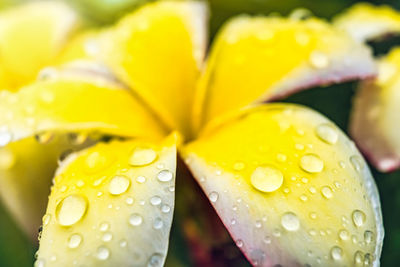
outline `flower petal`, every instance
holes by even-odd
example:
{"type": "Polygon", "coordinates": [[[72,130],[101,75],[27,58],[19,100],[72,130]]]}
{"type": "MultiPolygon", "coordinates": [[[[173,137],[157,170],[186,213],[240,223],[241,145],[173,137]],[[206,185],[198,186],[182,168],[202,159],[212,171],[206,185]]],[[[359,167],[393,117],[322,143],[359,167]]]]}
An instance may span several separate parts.
{"type": "Polygon", "coordinates": [[[76,13],[62,2],[40,1],[34,1],[26,4],[9,9],[0,13],[0,49],[1,53],[0,62],[0,89],[4,89],[15,90],[24,85],[34,80],[39,70],[44,67],[52,63],[65,42],[77,27],[78,23],[78,19],[76,13]]]}
{"type": "Polygon", "coordinates": [[[341,14],[334,19],[334,25],[341,29],[346,31],[357,40],[362,42],[378,38],[389,34],[400,33],[400,14],[394,9],[386,5],[377,6],[367,3],[357,3],[341,14]]]}
{"type": "Polygon", "coordinates": [[[246,17],[242,16],[229,21],[218,35],[207,63],[206,69],[201,79],[195,105],[194,118],[194,124],[197,129],[213,118],[226,112],[241,108],[253,103],[273,100],[302,89],[351,79],[367,77],[375,74],[375,67],[370,49],[362,44],[357,43],[348,35],[338,30],[321,20],[314,18],[303,20],[289,19],[277,17],[246,17]]]}
{"type": "Polygon", "coordinates": [[[231,116],[218,125],[203,132],[197,141],[188,144],[182,151],[189,167],[238,245],[254,265],[265,266],[274,266],[278,264],[285,266],[357,266],[365,261],[378,267],[383,237],[383,231],[379,197],[374,181],[366,164],[353,144],[334,124],[324,117],[308,108],[286,104],[269,104],[253,108],[231,116]]]}
{"type": "Polygon", "coordinates": [[[144,6],[122,20],[115,28],[105,55],[107,64],[111,66],[116,75],[132,88],[162,119],[167,125],[186,134],[189,132],[190,112],[186,112],[192,107],[195,84],[198,77],[205,51],[207,39],[206,34],[207,9],[204,3],[196,1],[161,1],[144,6]]]}
{"type": "Polygon", "coordinates": [[[379,77],[375,80],[369,80],[361,83],[355,97],[351,118],[350,131],[360,148],[370,160],[372,164],[381,171],[385,172],[394,170],[400,167],[400,128],[398,123],[400,111],[399,105],[400,97],[400,48],[394,48],[387,56],[379,60],[379,77]]]}
{"type": "Polygon", "coordinates": [[[71,155],[61,166],[57,172],[54,185],[52,189],[46,214],[43,218],[43,230],[40,242],[37,264],[44,263],[48,266],[71,266],[75,264],[89,266],[146,266],[161,266],[165,260],[174,205],[174,192],[176,161],[176,135],[172,135],[161,143],[155,144],[145,140],[123,141],[114,141],[107,144],[101,143],[80,153],[71,155]],[[137,153],[141,154],[141,164],[137,162],[137,153]]]}
{"type": "Polygon", "coordinates": [[[75,136],[81,138],[79,140],[71,135],[61,134],[51,134],[47,133],[45,134],[27,138],[11,143],[5,147],[0,147],[0,195],[1,199],[19,225],[32,240],[37,240],[37,235],[41,220],[42,215],[45,211],[52,178],[57,165],[57,161],[64,153],[85,147],[95,142],[89,138],[83,138],[83,135],[75,136]]]}
{"type": "Polygon", "coordinates": [[[43,79],[25,87],[16,93],[4,91],[0,94],[0,141],[1,145],[46,131],[78,131],[82,130],[97,131],[113,135],[126,136],[161,137],[165,132],[151,114],[126,89],[116,82],[103,75],[94,75],[88,74],[83,71],[59,71],[51,69],[42,72],[43,79]]]}

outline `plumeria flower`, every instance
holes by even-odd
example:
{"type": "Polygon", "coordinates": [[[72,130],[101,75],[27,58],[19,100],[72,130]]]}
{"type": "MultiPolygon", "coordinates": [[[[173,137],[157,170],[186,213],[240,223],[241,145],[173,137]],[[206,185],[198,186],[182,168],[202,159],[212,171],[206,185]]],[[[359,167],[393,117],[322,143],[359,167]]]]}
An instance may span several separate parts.
{"type": "MultiPolygon", "coordinates": [[[[229,20],[219,32],[206,55],[208,10],[205,3],[193,1],[162,1],[145,5],[123,18],[111,27],[93,30],[79,30],[79,19],[72,10],[59,3],[39,2],[12,9],[0,15],[0,83],[3,90],[0,94],[0,189],[3,200],[26,233],[35,238],[40,224],[42,228],[36,266],[162,266],[165,260],[174,210],[175,182],[177,171],[177,156],[181,157],[205,193],[237,245],[253,266],[378,266],[384,234],[379,196],[368,166],[352,141],[329,119],[305,106],[270,102],[307,88],[350,80],[372,78],[377,75],[377,65],[370,50],[362,41],[378,33],[350,31],[347,22],[364,23],[356,16],[339,19],[333,24],[314,17],[240,16],[229,20]],[[51,191],[47,203],[47,193],[52,179],[51,191]]],[[[390,78],[381,71],[376,82],[389,83],[390,78]]],[[[386,113],[398,117],[395,104],[386,113]]],[[[379,28],[379,36],[395,29],[379,28]]],[[[395,61],[397,52],[393,52],[386,61],[395,61]]],[[[389,135],[396,132],[387,124],[389,135]]]]}

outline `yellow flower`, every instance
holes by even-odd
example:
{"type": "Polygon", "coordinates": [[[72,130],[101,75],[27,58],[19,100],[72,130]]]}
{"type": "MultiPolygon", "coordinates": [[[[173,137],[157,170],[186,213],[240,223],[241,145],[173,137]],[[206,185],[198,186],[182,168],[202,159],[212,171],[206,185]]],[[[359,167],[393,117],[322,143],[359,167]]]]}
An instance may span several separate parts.
{"type": "MultiPolygon", "coordinates": [[[[362,41],[389,31],[398,31],[397,27],[383,27],[370,34],[364,29],[363,35],[352,34],[353,23],[362,28],[363,20],[351,14],[335,20],[334,25],[314,17],[258,17],[240,16],[227,22],[215,39],[206,60],[208,9],[203,2],[162,1],[143,6],[108,28],[80,32],[64,45],[77,23],[74,13],[62,5],[40,2],[17,8],[0,15],[0,85],[4,90],[0,92],[0,191],[3,199],[17,220],[29,235],[34,236],[42,216],[42,231],[36,266],[161,266],[165,260],[174,207],[177,150],[201,186],[237,245],[253,265],[264,266],[378,266],[383,239],[383,226],[378,192],[367,165],[357,148],[339,128],[322,115],[306,107],[291,104],[267,103],[306,88],[354,79],[375,77],[377,69],[371,51],[362,41]],[[34,10],[56,8],[37,17],[34,10]],[[43,217],[49,185],[54,175],[46,211],[43,217]]],[[[377,83],[392,83],[391,77],[380,77],[387,71],[381,71],[377,83]]],[[[383,122],[392,138],[396,132],[383,122]]],[[[359,12],[381,12],[373,9],[359,12]]],[[[355,126],[355,136],[361,127],[355,126]]]]}

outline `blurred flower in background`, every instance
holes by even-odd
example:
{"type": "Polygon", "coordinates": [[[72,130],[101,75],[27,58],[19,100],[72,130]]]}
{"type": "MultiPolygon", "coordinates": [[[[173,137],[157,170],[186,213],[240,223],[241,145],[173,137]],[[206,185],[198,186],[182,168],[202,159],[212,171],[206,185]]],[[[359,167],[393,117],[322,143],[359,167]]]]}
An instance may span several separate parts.
{"type": "MultiPolygon", "coordinates": [[[[323,1],[301,0],[275,1],[251,0],[208,0],[210,16],[207,67],[196,86],[205,90],[211,87],[215,95],[211,95],[207,113],[198,116],[198,120],[187,117],[190,112],[186,113],[181,110],[166,111],[162,109],[164,96],[149,104],[155,113],[166,125],[152,125],[153,118],[140,108],[132,109],[131,114],[141,114],[144,122],[140,121],[129,122],[129,115],[122,111],[130,110],[131,105],[138,105],[134,100],[124,105],[125,97],[122,93],[121,98],[113,96],[105,97],[101,100],[94,93],[105,88],[96,87],[99,81],[108,85],[114,90],[118,90],[125,86],[133,87],[137,84],[157,84],[149,72],[146,63],[150,58],[156,61],[168,57],[169,50],[165,51],[151,50],[151,43],[145,43],[143,52],[138,52],[128,46],[131,27],[140,27],[139,18],[147,18],[145,14],[118,22],[121,17],[132,12],[150,1],[142,0],[130,1],[124,0],[114,1],[78,0],[68,1],[80,15],[81,19],[73,12],[63,10],[60,14],[58,8],[38,9],[26,16],[27,21],[30,16],[39,18],[43,17],[41,22],[43,26],[39,32],[29,32],[30,27],[14,24],[19,33],[7,31],[9,25],[14,22],[10,15],[6,15],[9,10],[28,1],[4,0],[0,5],[0,39],[12,41],[3,44],[3,50],[0,49],[0,60],[5,67],[0,66],[0,85],[2,89],[6,88],[11,91],[17,91],[22,86],[33,83],[26,91],[39,95],[44,102],[48,104],[53,101],[51,96],[42,94],[41,88],[48,86],[45,80],[59,72],[61,78],[68,77],[75,79],[86,79],[87,83],[81,87],[91,87],[93,81],[92,96],[88,88],[84,93],[78,89],[69,91],[65,90],[58,96],[64,100],[47,110],[56,110],[65,103],[75,103],[73,99],[81,98],[81,103],[90,102],[91,98],[99,102],[97,111],[103,115],[101,105],[109,105],[120,106],[111,112],[104,110],[104,116],[89,118],[93,120],[106,121],[114,116],[122,116],[121,121],[115,122],[120,132],[116,130],[106,130],[104,135],[91,135],[85,132],[84,136],[71,132],[68,136],[55,136],[35,132],[36,140],[26,141],[16,150],[24,160],[38,160],[38,166],[50,165],[48,170],[33,168],[28,164],[18,162],[18,168],[11,173],[3,172],[3,176],[7,175],[9,186],[4,186],[0,190],[6,199],[0,211],[0,266],[31,266],[34,261],[34,254],[38,248],[38,244],[34,241],[36,234],[36,219],[44,214],[37,214],[36,210],[45,210],[44,205],[47,199],[50,181],[40,182],[37,178],[43,176],[50,176],[55,163],[47,159],[48,155],[43,155],[49,152],[54,156],[70,147],[72,141],[74,151],[90,146],[99,141],[109,141],[114,136],[123,136],[121,143],[125,142],[124,138],[131,137],[131,133],[124,135],[132,128],[140,129],[134,135],[149,135],[144,129],[152,128],[157,133],[162,128],[179,130],[186,140],[193,140],[199,130],[207,121],[211,121],[211,125],[205,128],[198,139],[180,149],[181,155],[185,162],[178,160],[177,178],[174,221],[173,222],[166,266],[250,266],[249,260],[256,266],[259,259],[265,259],[265,255],[260,250],[251,250],[243,247],[243,243],[263,241],[263,247],[271,243],[271,236],[247,236],[240,239],[236,239],[240,232],[246,232],[245,228],[253,227],[260,228],[262,223],[266,223],[267,219],[262,217],[254,222],[241,213],[237,220],[229,217],[230,213],[226,211],[228,205],[221,205],[222,198],[214,190],[218,188],[239,203],[240,195],[232,185],[228,193],[224,191],[226,185],[204,181],[204,175],[212,177],[214,172],[219,179],[218,169],[214,170],[214,165],[220,163],[222,167],[229,163],[233,167],[233,174],[243,171],[250,177],[252,186],[260,192],[273,192],[278,189],[265,188],[265,183],[260,182],[260,177],[267,175],[276,178],[278,185],[281,173],[270,167],[258,167],[253,173],[248,173],[243,162],[230,162],[230,158],[225,160],[226,154],[236,156],[236,150],[245,151],[249,148],[249,162],[253,154],[257,155],[255,145],[263,144],[265,136],[259,136],[253,132],[260,129],[264,132],[273,131],[271,125],[260,123],[269,120],[280,125],[286,121],[303,127],[302,121],[309,121],[325,127],[317,127],[316,136],[326,144],[347,144],[346,136],[341,133],[339,128],[354,138],[356,143],[372,165],[372,175],[375,179],[380,193],[385,230],[385,240],[381,261],[382,266],[396,266],[397,260],[397,252],[400,247],[400,217],[394,212],[400,208],[400,186],[398,181],[400,178],[399,165],[400,152],[399,131],[396,123],[399,119],[397,104],[399,89],[397,75],[400,69],[399,50],[394,49],[388,54],[389,50],[400,42],[396,35],[400,30],[400,16],[393,11],[382,10],[377,12],[375,7],[369,14],[369,6],[361,6],[359,13],[341,13],[358,1],[336,0],[323,1]],[[276,81],[264,79],[265,74],[261,71],[263,67],[262,58],[257,53],[264,50],[244,41],[237,46],[237,50],[229,50],[231,44],[235,45],[236,41],[231,41],[231,37],[237,35],[239,39],[253,33],[259,34],[263,29],[263,22],[248,22],[246,18],[234,20],[229,19],[239,14],[262,15],[270,15],[277,18],[277,33],[281,24],[286,25],[284,20],[279,21],[279,14],[286,16],[290,15],[293,20],[298,21],[314,16],[330,19],[334,18],[336,27],[346,30],[355,38],[354,42],[350,41],[333,31],[323,23],[317,22],[311,22],[305,29],[322,29],[320,34],[333,45],[325,49],[334,55],[333,60],[329,61],[324,55],[317,54],[312,57],[311,63],[314,67],[314,71],[306,72],[293,78],[295,84],[283,85],[275,91],[264,95],[262,101],[280,99],[285,95],[290,95],[281,101],[305,105],[318,111],[334,122],[338,128],[321,116],[310,112],[292,107],[298,117],[288,119],[283,115],[273,115],[273,119],[263,117],[263,108],[247,111],[242,114],[229,115],[224,123],[213,118],[251,103],[246,98],[258,99],[260,93],[255,90],[266,91],[262,88],[276,81]],[[237,52],[248,50],[255,55],[252,59],[252,73],[248,74],[242,70],[229,69],[241,60],[237,52]],[[104,51],[108,51],[109,55],[102,57],[107,63],[111,70],[102,68],[96,65],[87,65],[80,62],[69,65],[65,63],[78,59],[92,60],[104,51]],[[383,56],[377,63],[379,73],[376,79],[367,79],[361,82],[347,80],[371,78],[374,74],[374,62],[363,41],[367,42],[373,49],[374,55],[383,56]],[[31,175],[30,181],[25,184],[26,189],[16,193],[13,192],[14,177],[19,177],[22,181],[31,175]],[[316,75],[315,70],[322,69],[336,61],[344,65],[337,64],[335,70],[326,74],[321,72],[316,75]],[[38,145],[47,145],[47,152],[29,154],[30,149],[35,150],[38,145]],[[233,226],[239,224],[241,220],[247,223],[239,232],[233,226]],[[136,64],[139,60],[141,64],[136,65],[127,59],[129,55],[135,55],[136,64]],[[204,166],[200,161],[204,158],[213,162],[210,166],[204,166]],[[241,139],[232,150],[229,141],[236,139],[241,139]],[[215,212],[209,202],[213,204],[228,230],[224,226],[215,212]],[[7,53],[3,51],[24,51],[23,54],[17,55],[7,53]],[[255,92],[245,89],[248,81],[252,81],[251,85],[255,92]],[[189,169],[203,188],[204,194],[191,175],[189,169]],[[309,90],[295,93],[298,89],[315,87],[309,90]],[[12,61],[18,57],[30,59],[23,61],[12,61]],[[241,135],[251,136],[249,143],[241,135]],[[49,65],[58,65],[58,68],[44,68],[49,65]],[[45,82],[34,82],[38,76],[45,82]],[[346,52],[342,53],[336,53],[339,47],[346,52]],[[12,216],[5,206],[11,207],[12,216]],[[230,126],[229,130],[224,129],[226,123],[230,126]],[[234,91],[229,91],[237,87],[237,96],[234,91]],[[231,239],[228,231],[232,234],[235,241],[231,239]],[[230,101],[225,100],[225,96],[229,96],[230,101]],[[48,15],[53,13],[55,20],[48,15]],[[25,45],[30,49],[24,52],[25,45]],[[246,83],[241,84],[241,80],[245,79],[246,83]],[[14,199],[10,196],[21,195],[14,199]],[[354,106],[351,100],[355,97],[354,106]],[[388,170],[393,172],[384,175],[388,170]],[[110,46],[110,38],[114,41],[110,46]],[[247,260],[240,250],[246,254],[247,260]],[[121,79],[125,84],[120,84],[121,79]],[[50,17],[49,22],[45,20],[50,17]],[[229,24],[224,24],[229,20],[229,24]],[[321,86],[325,88],[316,88],[321,86]]],[[[370,205],[365,206],[367,215],[355,209],[349,218],[358,230],[361,226],[365,227],[365,217],[374,219],[370,224],[379,231],[380,226],[379,209],[379,200],[373,188],[373,183],[367,167],[359,174],[364,162],[360,156],[349,156],[350,162],[358,174],[350,174],[362,177],[361,185],[345,185],[356,192],[340,194],[342,202],[334,202],[330,204],[322,204],[318,207],[329,209],[330,205],[337,205],[339,214],[346,203],[342,203],[348,196],[348,204],[358,201],[364,197],[370,205]]],[[[368,252],[354,252],[353,264],[368,265],[378,261],[370,254],[379,253],[381,233],[363,232],[363,241],[359,240],[354,241],[355,237],[332,224],[326,230],[316,234],[321,236],[321,240],[340,239],[351,252],[353,248],[350,242],[359,246],[365,246],[368,252]]],[[[197,82],[197,71],[191,72],[192,68],[196,69],[196,64],[202,64],[202,56],[200,51],[193,59],[185,61],[185,35],[178,31],[172,31],[168,33],[176,37],[174,45],[182,50],[175,53],[182,54],[182,59],[171,60],[171,68],[179,69],[181,63],[185,79],[183,84],[190,87],[197,82]],[[183,44],[179,46],[181,39],[183,44]]],[[[70,169],[66,167],[58,170],[66,172],[57,176],[54,196],[50,198],[49,207],[55,209],[58,223],[65,226],[73,225],[69,218],[64,220],[58,212],[61,204],[70,200],[81,205],[83,217],[89,204],[83,199],[59,199],[63,192],[63,183],[68,184],[70,180],[62,178],[72,176],[70,169]]],[[[292,263],[290,257],[279,256],[287,259],[286,263],[291,264],[297,260],[309,257],[310,251],[306,251],[302,248],[292,249],[290,244],[300,247],[302,242],[293,238],[292,242],[271,246],[271,256],[280,245],[288,249],[295,260],[292,263]]],[[[41,253],[49,258],[54,257],[54,261],[63,257],[62,255],[51,255],[47,253],[53,245],[52,234],[59,234],[55,228],[46,222],[46,215],[43,222],[45,234],[41,253]]],[[[156,144],[140,143],[140,146],[152,146],[155,151],[164,151],[159,155],[168,159],[171,147],[181,142],[178,134],[156,144]]],[[[300,164],[302,169],[307,173],[319,173],[323,168],[319,160],[312,155],[305,155],[300,164]]],[[[280,219],[279,224],[288,232],[297,232],[299,222],[295,213],[286,212],[280,219]]],[[[346,253],[339,245],[331,246],[329,257],[318,261],[333,261],[332,266],[336,265],[346,253]]],[[[9,110],[17,110],[15,113],[28,111],[31,99],[22,95],[19,103],[27,104],[20,110],[14,107],[14,102],[10,100],[10,107],[3,103],[0,110],[5,113],[9,110]]],[[[128,190],[130,183],[126,184],[125,191],[121,191],[124,184],[123,176],[115,177],[119,179],[112,188],[112,180],[109,189],[111,195],[119,195],[128,190]]],[[[350,153],[358,155],[357,151],[354,147],[348,148],[333,150],[327,149],[326,157],[342,153],[346,156],[350,153]]],[[[93,155],[100,155],[100,160],[107,161],[101,157],[102,149],[107,152],[107,147],[100,146],[100,150],[92,153],[82,154],[82,159],[90,160],[93,155]]],[[[71,235],[68,242],[69,247],[79,246],[82,237],[78,235],[71,235]]],[[[97,250],[98,259],[107,259],[110,252],[101,245],[97,250]]],[[[321,190],[321,199],[332,199],[332,189],[324,186],[321,190]]],[[[395,9],[400,7],[399,1],[374,1],[378,5],[386,4],[395,9]]],[[[280,137],[275,140],[274,145],[283,147],[293,139],[280,137]]],[[[197,105],[182,97],[181,104],[177,98],[173,99],[180,105],[190,108],[197,105]]],[[[307,203],[307,196],[301,195],[297,204],[293,204],[290,208],[303,207],[301,203],[307,203]]],[[[124,149],[120,148],[111,148],[117,159],[123,158],[124,149]]],[[[145,100],[155,98],[154,95],[146,95],[147,90],[134,92],[145,100]]],[[[130,216],[129,221],[131,225],[140,225],[143,218],[130,216]]],[[[276,51],[291,52],[289,42],[287,48],[282,40],[276,51]]],[[[192,14],[194,20],[199,19],[196,23],[205,18],[200,9],[192,14]]],[[[3,152],[0,156],[0,163],[4,165],[10,163],[10,158],[3,152]]],[[[140,161],[152,155],[152,150],[140,151],[140,161]]],[[[171,181],[167,178],[172,174],[159,172],[158,179],[165,182],[171,181]]],[[[173,199],[167,199],[163,205],[165,213],[173,204],[173,199]]],[[[303,142],[310,142],[314,149],[320,149],[314,139],[299,139],[303,142]]],[[[288,64],[296,64],[290,61],[296,56],[289,54],[281,59],[288,64]]],[[[154,253],[150,261],[157,265],[163,259],[154,253]]],[[[274,75],[277,77],[286,71],[276,67],[274,75]]],[[[286,156],[281,153],[277,160],[281,164],[286,161],[286,156]]],[[[104,234],[101,239],[106,243],[114,237],[104,234]]],[[[205,49],[205,38],[199,41],[199,50],[205,49]]],[[[150,201],[152,206],[158,206],[158,198],[153,197],[150,201]]],[[[86,168],[81,166],[78,159],[70,168],[86,168]]],[[[77,188],[85,187],[82,181],[76,178],[77,188]]],[[[164,246],[165,239],[157,236],[160,246],[164,246]]],[[[310,222],[317,215],[307,212],[310,222]]],[[[162,65],[155,73],[169,70],[168,68],[162,69],[162,65]]],[[[278,231],[274,231],[275,239],[282,234],[278,231]]],[[[308,183],[308,178],[302,177],[301,183],[308,183]]],[[[160,36],[158,32],[154,32],[154,41],[160,36]]],[[[229,209],[235,210],[236,205],[229,204],[229,209]]],[[[68,82],[59,87],[69,88],[68,82]]],[[[341,184],[336,183],[338,195],[341,184]]],[[[313,236],[315,230],[310,229],[309,233],[313,236]]],[[[75,114],[66,109],[65,114],[75,114]]],[[[279,201],[277,201],[274,207],[280,207],[279,201]]],[[[290,168],[285,170],[285,175],[290,172],[290,168]]],[[[152,227],[163,227],[162,223],[152,227]]],[[[205,30],[196,28],[194,32],[205,30]]],[[[81,109],[81,115],[85,113],[85,109],[81,109]]],[[[90,205],[96,202],[89,199],[90,205]]],[[[269,219],[273,223],[274,215],[269,219]]],[[[274,61],[266,64],[275,65],[274,61]]],[[[303,150],[297,145],[296,150],[303,150]]],[[[283,192],[290,189],[281,188],[283,192]]],[[[271,140],[277,137],[270,135],[271,140]]],[[[158,194],[163,197],[164,191],[158,194]]],[[[126,204],[132,201],[127,198],[126,204]]],[[[90,227],[82,228],[90,231],[90,227]]],[[[301,136],[301,131],[295,134],[301,136]]],[[[94,162],[92,168],[97,168],[94,162]]],[[[267,33],[263,38],[268,39],[267,33]]],[[[334,172],[331,176],[339,175],[334,172]]],[[[161,89],[159,95],[164,94],[161,89]]],[[[149,238],[156,238],[149,234],[149,238]]],[[[295,24],[294,31],[298,30],[295,24]]],[[[281,108],[277,104],[276,109],[281,108]]],[[[78,108],[76,113],[80,115],[78,108]]],[[[268,141],[264,145],[269,146],[268,141]]],[[[156,168],[156,162],[152,167],[156,168]]],[[[275,27],[273,22],[270,26],[275,27]]],[[[136,142],[131,144],[137,146],[136,142]]],[[[328,176],[327,172],[322,174],[328,176]]],[[[269,205],[266,201],[265,207],[269,205]]],[[[181,94],[180,90],[177,95],[181,94]]]]}

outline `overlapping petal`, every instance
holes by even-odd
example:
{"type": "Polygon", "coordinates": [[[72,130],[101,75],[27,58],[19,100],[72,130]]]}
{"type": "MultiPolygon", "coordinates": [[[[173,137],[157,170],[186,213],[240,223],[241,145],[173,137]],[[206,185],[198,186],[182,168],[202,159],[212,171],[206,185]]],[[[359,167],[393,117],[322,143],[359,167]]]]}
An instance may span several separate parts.
{"type": "Polygon", "coordinates": [[[269,104],[250,109],[228,117],[203,132],[199,139],[183,147],[183,154],[189,167],[238,245],[254,265],[263,266],[364,266],[363,264],[378,266],[383,236],[383,229],[379,198],[374,181],[365,162],[352,142],[330,121],[316,112],[300,106],[284,104],[269,104]]]}
{"type": "Polygon", "coordinates": [[[358,3],[349,8],[348,10],[338,16],[334,20],[334,25],[340,29],[346,31],[358,41],[367,41],[379,38],[391,34],[398,34],[400,31],[400,14],[389,6],[384,5],[380,6],[375,6],[368,3],[358,3]]]}
{"type": "Polygon", "coordinates": [[[359,87],[354,100],[350,129],[352,135],[363,152],[378,169],[384,172],[391,171],[400,167],[400,127],[398,122],[400,113],[399,103],[400,99],[400,48],[394,48],[387,56],[379,60],[379,76],[374,80],[370,80],[362,82],[359,87]]]}
{"type": "Polygon", "coordinates": [[[252,103],[266,101],[279,98],[301,89],[346,80],[371,76],[375,75],[375,67],[370,50],[365,46],[356,42],[344,32],[336,29],[324,21],[314,18],[299,20],[276,17],[240,17],[232,20],[225,25],[213,45],[204,74],[201,79],[195,106],[194,118],[195,128],[199,128],[211,119],[226,112],[241,108],[252,103]]]}
{"type": "Polygon", "coordinates": [[[176,160],[176,148],[177,136],[173,135],[163,141],[157,143],[145,140],[121,141],[113,141],[109,143],[100,143],[93,147],[68,157],[61,165],[57,172],[50,196],[46,214],[43,218],[43,231],[41,237],[37,263],[47,266],[72,266],[77,264],[87,266],[137,266],[161,266],[165,259],[166,255],[174,205],[174,195],[176,160]]]}
{"type": "Polygon", "coordinates": [[[16,90],[20,87],[34,80],[39,70],[44,67],[53,63],[58,54],[67,40],[77,28],[79,23],[77,15],[74,11],[64,4],[60,2],[46,1],[34,1],[27,4],[1,12],[0,17],[0,89],[16,90]]]}

